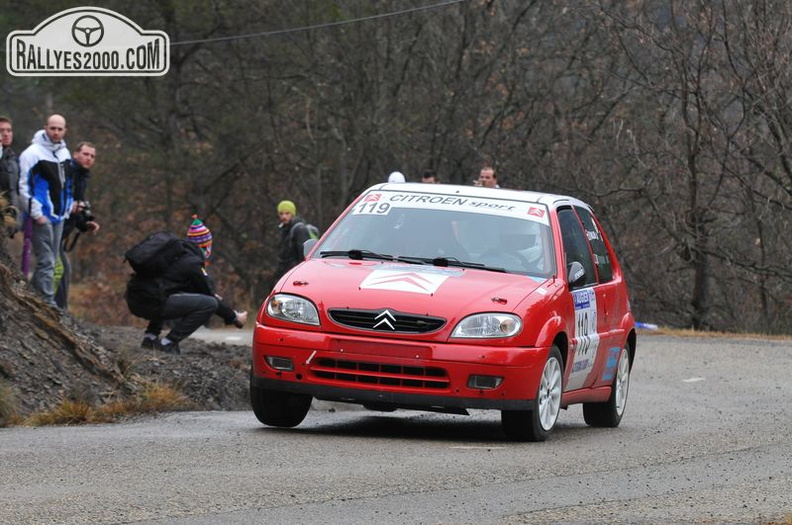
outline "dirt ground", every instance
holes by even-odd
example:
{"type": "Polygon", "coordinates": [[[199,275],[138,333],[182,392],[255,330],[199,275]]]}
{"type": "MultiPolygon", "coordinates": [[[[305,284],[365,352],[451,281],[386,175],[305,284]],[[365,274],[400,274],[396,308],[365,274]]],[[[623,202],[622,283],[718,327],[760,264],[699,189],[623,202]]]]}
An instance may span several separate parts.
{"type": "Polygon", "coordinates": [[[37,412],[51,411],[67,400],[87,401],[93,406],[136,396],[151,384],[169,386],[183,393],[189,400],[187,410],[250,410],[248,390],[250,353],[249,346],[205,342],[194,337],[181,342],[182,355],[172,355],[140,348],[142,330],[138,328],[85,325],[63,315],[59,320],[40,330],[22,335],[15,341],[0,339],[0,384],[13,398],[14,414],[24,417],[37,412]],[[57,324],[67,329],[70,339],[66,341],[53,326],[57,324]],[[52,344],[41,344],[42,337],[49,337],[52,344]]]}
{"type": "Polygon", "coordinates": [[[52,411],[67,401],[83,401],[95,407],[113,401],[134,399],[144,393],[151,384],[169,386],[183,393],[189,400],[189,410],[249,410],[248,390],[250,353],[249,346],[206,342],[193,336],[181,343],[182,355],[172,355],[140,348],[143,330],[139,327],[105,326],[88,324],[45,304],[30,287],[7,253],[5,238],[0,237],[0,427],[13,415],[25,417],[34,413],[52,411]]]}
{"type": "Polygon", "coordinates": [[[189,397],[198,410],[244,410],[250,408],[248,390],[250,363],[250,350],[248,346],[219,343],[210,343],[191,337],[180,343],[182,355],[169,355],[159,351],[140,349],[142,331],[136,328],[93,326],[87,329],[102,346],[123,360],[128,360],[132,372],[150,382],[161,383],[175,387],[189,397]]]}

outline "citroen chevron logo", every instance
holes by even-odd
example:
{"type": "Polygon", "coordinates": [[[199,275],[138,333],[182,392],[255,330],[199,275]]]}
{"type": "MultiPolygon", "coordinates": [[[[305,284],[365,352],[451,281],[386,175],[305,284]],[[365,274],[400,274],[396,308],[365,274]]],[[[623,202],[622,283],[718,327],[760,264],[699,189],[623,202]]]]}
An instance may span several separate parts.
{"type": "Polygon", "coordinates": [[[379,327],[384,325],[388,327],[391,331],[395,331],[395,327],[393,323],[395,323],[395,318],[391,312],[387,308],[375,317],[376,324],[373,327],[373,329],[380,329],[379,327]]]}
{"type": "Polygon", "coordinates": [[[447,274],[413,271],[406,271],[400,268],[398,269],[382,269],[376,270],[369,274],[359,287],[362,289],[372,289],[397,291],[413,293],[429,294],[434,294],[440,286],[450,276],[447,274]]]}

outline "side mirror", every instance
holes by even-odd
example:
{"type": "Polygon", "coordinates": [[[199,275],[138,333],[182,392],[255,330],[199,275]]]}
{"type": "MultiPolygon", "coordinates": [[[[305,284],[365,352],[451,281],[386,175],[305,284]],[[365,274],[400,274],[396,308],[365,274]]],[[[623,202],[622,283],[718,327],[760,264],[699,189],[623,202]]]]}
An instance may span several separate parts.
{"type": "Polygon", "coordinates": [[[586,280],[586,273],[584,268],[580,262],[575,261],[568,265],[568,283],[571,288],[575,288],[585,284],[586,280]]]}
{"type": "Polygon", "coordinates": [[[303,243],[303,258],[305,259],[318,241],[318,239],[309,239],[303,243]]]}

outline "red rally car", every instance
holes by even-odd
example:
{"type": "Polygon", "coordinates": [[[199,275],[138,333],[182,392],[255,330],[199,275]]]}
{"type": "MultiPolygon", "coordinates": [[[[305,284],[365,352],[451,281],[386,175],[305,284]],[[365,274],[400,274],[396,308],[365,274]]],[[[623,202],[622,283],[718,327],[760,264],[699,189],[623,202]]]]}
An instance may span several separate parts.
{"type": "Polygon", "coordinates": [[[635,325],[623,274],[612,249],[589,205],[567,196],[469,186],[400,183],[374,185],[357,198],[320,239],[306,241],[307,259],[284,275],[263,303],[257,317],[253,343],[250,390],[252,409],[262,424],[293,428],[305,419],[313,398],[359,404],[374,410],[390,411],[399,408],[467,414],[467,409],[500,409],[504,433],[513,440],[543,441],[553,432],[561,408],[582,402],[585,422],[591,426],[618,427],[624,413],[636,343],[635,325]]]}

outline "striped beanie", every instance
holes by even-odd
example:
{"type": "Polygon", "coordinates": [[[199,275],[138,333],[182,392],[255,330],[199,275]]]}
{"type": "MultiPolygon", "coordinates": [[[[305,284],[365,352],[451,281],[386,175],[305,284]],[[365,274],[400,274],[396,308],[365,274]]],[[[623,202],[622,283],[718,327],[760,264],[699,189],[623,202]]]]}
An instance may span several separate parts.
{"type": "Polygon", "coordinates": [[[202,249],[206,260],[210,259],[213,240],[211,232],[199,218],[196,214],[192,216],[193,221],[187,233],[187,239],[202,249]]]}

